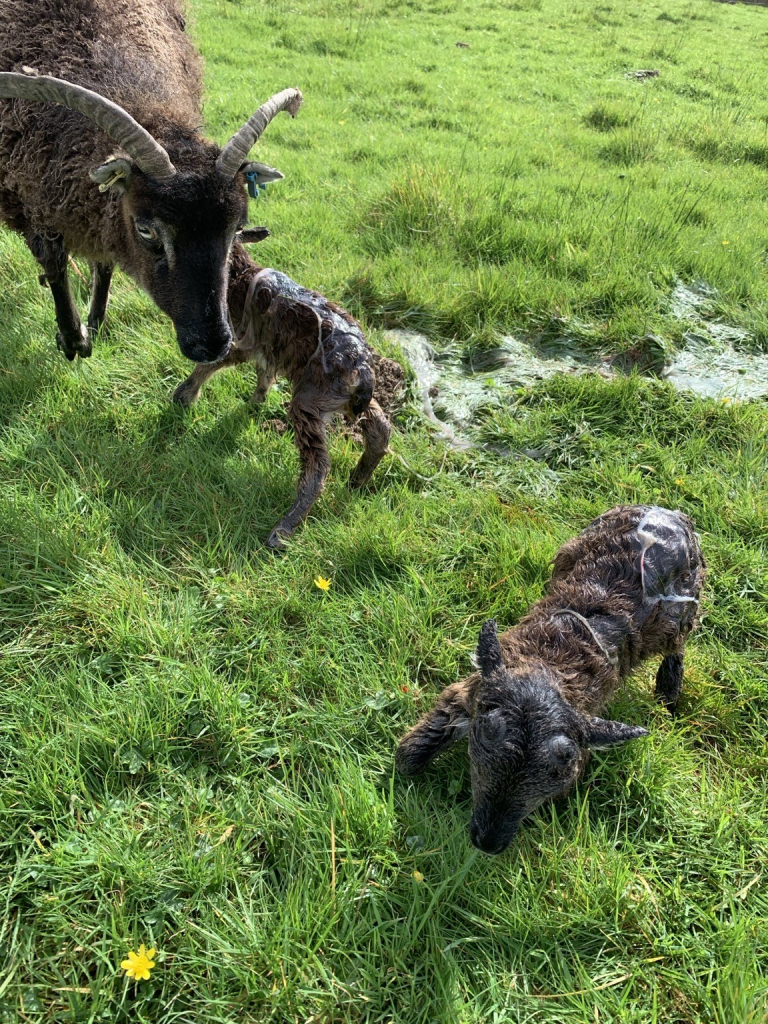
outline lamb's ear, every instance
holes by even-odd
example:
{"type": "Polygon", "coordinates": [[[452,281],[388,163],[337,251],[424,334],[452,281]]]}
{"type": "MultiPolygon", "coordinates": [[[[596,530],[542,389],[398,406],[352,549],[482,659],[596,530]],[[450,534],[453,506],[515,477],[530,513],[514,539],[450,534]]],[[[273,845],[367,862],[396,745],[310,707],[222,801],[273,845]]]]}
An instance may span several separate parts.
{"type": "Polygon", "coordinates": [[[254,161],[248,161],[241,166],[240,170],[247,176],[257,184],[265,184],[283,179],[284,176],[282,172],[263,163],[254,161]]]}
{"type": "Polygon", "coordinates": [[[628,741],[649,735],[649,731],[641,727],[628,725],[621,722],[596,718],[587,719],[587,746],[591,749],[604,749],[622,744],[628,741]]]}
{"type": "Polygon", "coordinates": [[[106,162],[90,172],[89,177],[99,185],[99,191],[104,192],[114,187],[116,192],[120,194],[124,193],[130,185],[130,181],[133,171],[133,165],[130,160],[120,157],[110,157],[106,162]]]}
{"type": "Polygon", "coordinates": [[[477,649],[477,663],[483,676],[489,676],[501,670],[504,666],[502,652],[497,634],[497,624],[495,620],[489,619],[483,624],[481,631],[477,649]]]}

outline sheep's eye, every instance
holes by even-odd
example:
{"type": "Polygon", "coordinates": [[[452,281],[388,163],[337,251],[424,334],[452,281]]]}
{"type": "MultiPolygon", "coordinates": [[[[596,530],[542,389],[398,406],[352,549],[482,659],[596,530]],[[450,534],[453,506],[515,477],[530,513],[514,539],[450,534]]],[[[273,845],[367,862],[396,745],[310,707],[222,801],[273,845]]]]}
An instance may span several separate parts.
{"type": "Polygon", "coordinates": [[[151,224],[135,222],[135,226],[138,236],[146,241],[156,241],[158,238],[158,234],[155,228],[151,224]]]}

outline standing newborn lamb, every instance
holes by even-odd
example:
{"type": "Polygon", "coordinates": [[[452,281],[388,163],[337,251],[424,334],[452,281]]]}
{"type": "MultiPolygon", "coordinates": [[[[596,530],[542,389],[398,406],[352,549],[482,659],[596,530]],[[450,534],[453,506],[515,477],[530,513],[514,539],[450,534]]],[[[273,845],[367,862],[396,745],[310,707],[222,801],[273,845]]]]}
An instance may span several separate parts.
{"type": "Polygon", "coordinates": [[[683,513],[652,506],[621,506],[606,512],[557,552],[547,593],[516,626],[497,637],[495,621],[489,620],[482,627],[477,653],[479,671],[445,689],[433,709],[400,741],[396,757],[398,769],[408,775],[419,774],[436,755],[462,737],[469,736],[473,805],[470,835],[474,845],[489,854],[502,853],[514,836],[521,821],[545,800],[562,795],[576,783],[592,749],[608,748],[648,734],[643,728],[595,717],[611,698],[619,682],[648,656],[664,655],[656,677],[656,696],[674,713],[682,689],[684,641],[695,624],[706,565],[691,520],[683,513]]]}
{"type": "MultiPolygon", "coordinates": [[[[349,486],[360,487],[367,483],[387,450],[392,426],[373,397],[375,380],[372,355],[359,325],[351,315],[317,293],[303,288],[283,273],[256,265],[237,240],[233,246],[228,292],[229,311],[233,322],[240,325],[233,347],[221,362],[200,364],[174,392],[173,400],[187,407],[197,400],[202,385],[220,369],[250,361],[257,365],[258,383],[253,402],[262,404],[278,375],[287,377],[292,385],[292,397],[288,409],[302,466],[295,503],[271,532],[266,544],[279,549],[301,523],[321,493],[330,467],[326,438],[326,424],[339,412],[351,422],[356,420],[364,441],[364,451],[351,477],[349,486]]],[[[242,232],[243,241],[257,241],[269,233],[264,229],[242,232]]]]}

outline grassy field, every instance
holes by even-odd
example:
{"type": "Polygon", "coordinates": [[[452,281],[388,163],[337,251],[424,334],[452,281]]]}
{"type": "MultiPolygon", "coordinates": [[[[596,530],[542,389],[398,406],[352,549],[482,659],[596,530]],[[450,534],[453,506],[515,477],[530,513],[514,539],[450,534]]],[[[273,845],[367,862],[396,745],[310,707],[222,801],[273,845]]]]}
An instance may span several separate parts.
{"type": "MultiPolygon", "coordinates": [[[[768,815],[766,721],[768,698],[768,407],[703,400],[643,378],[556,377],[487,412],[477,429],[506,451],[541,450],[543,459],[442,451],[412,406],[402,412],[392,446],[433,480],[422,484],[389,458],[367,494],[345,488],[357,445],[338,434],[328,490],[284,557],[266,554],[262,541],[291,500],[298,467],[291,439],[262,426],[280,413],[283,390],[255,417],[242,400],[254,383],[235,372],[220,375],[188,415],[170,406],[169,393],[187,371],[167,322],[124,277],[117,281],[110,329],[90,361],[68,364],[55,350],[53,309],[22,242],[0,236],[0,1022],[523,1024],[763,1024],[768,1018],[768,815]],[[569,799],[534,813],[507,854],[492,860],[468,843],[469,777],[465,751],[455,750],[416,785],[393,777],[394,744],[441,687],[465,673],[484,617],[511,624],[541,592],[555,548],[596,514],[619,502],[658,502],[694,515],[711,566],[703,626],[690,643],[683,713],[673,722],[652,701],[650,664],[615,701],[613,716],[650,728],[650,738],[593,758],[583,783],[569,799]],[[152,979],[135,987],[118,966],[142,942],[159,950],[152,979]],[[319,573],[333,581],[324,595],[312,583],[319,573]]],[[[208,125],[222,141],[262,98],[289,84],[307,95],[300,118],[275,121],[256,154],[287,174],[251,215],[274,230],[258,257],[351,306],[380,343],[383,327],[412,327],[470,351],[505,331],[570,333],[576,346],[612,354],[654,332],[672,350],[682,337],[667,300],[676,279],[717,288],[716,315],[750,330],[753,350],[768,349],[768,11],[699,0],[614,5],[545,0],[195,1],[193,30],[207,61],[208,125]],[[625,72],[656,68],[660,77],[640,83],[625,72]]]]}

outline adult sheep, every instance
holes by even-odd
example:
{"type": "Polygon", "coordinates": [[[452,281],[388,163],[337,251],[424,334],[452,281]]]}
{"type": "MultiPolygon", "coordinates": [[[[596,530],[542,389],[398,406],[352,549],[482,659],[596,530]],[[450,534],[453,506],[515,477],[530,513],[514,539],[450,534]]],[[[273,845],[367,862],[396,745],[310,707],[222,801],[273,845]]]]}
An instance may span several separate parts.
{"type": "Polygon", "coordinates": [[[277,170],[246,161],[249,152],[268,122],[282,109],[295,114],[302,99],[299,90],[284,90],[262,106],[222,149],[201,136],[201,61],[185,31],[183,10],[177,0],[0,0],[0,187],[0,218],[23,236],[44,271],[41,280],[50,285],[56,310],[58,344],[69,359],[91,354],[91,338],[105,317],[113,268],[118,263],[174,322],[181,351],[196,362],[222,359],[231,347],[232,333],[227,310],[228,262],[233,240],[247,217],[246,173],[256,183],[283,177],[277,170]],[[87,329],[81,324],[67,281],[68,254],[84,256],[92,266],[92,294],[87,329]]]}

